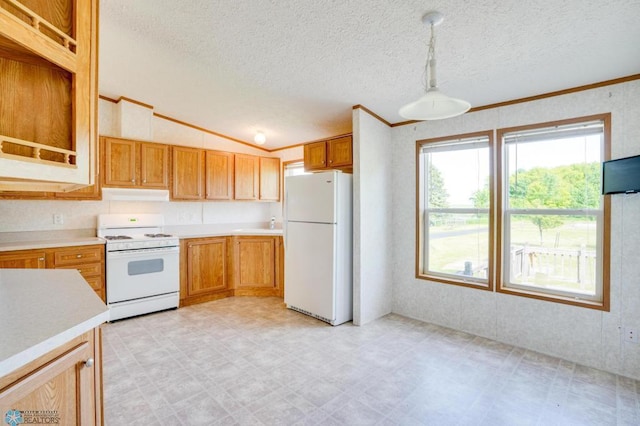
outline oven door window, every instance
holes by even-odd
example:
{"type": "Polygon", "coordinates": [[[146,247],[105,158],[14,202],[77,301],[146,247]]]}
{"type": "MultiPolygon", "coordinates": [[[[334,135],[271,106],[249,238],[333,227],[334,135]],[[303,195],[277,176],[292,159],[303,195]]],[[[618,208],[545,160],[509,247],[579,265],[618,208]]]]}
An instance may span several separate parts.
{"type": "Polygon", "coordinates": [[[130,276],[161,272],[164,270],[164,260],[160,258],[155,259],[132,261],[128,262],[127,269],[128,267],[128,275],[130,276]]]}

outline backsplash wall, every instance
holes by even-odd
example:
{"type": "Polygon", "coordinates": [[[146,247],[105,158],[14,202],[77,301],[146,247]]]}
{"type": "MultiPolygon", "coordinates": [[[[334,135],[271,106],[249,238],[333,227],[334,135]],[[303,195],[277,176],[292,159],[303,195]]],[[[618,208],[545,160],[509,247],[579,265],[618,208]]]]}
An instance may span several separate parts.
{"type": "Polygon", "coordinates": [[[154,213],[163,214],[167,225],[241,223],[267,223],[272,215],[280,216],[271,211],[279,209],[280,203],[247,202],[153,202],[97,201],[0,200],[0,232],[34,231],[96,228],[96,215],[107,213],[154,213]],[[54,214],[62,214],[63,224],[54,224],[53,218],[54,214]]]}

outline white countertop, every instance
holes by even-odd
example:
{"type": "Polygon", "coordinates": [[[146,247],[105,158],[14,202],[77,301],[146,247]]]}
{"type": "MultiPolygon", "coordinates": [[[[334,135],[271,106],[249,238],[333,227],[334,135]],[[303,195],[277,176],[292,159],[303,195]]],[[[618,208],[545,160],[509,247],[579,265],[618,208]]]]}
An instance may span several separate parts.
{"type": "Polygon", "coordinates": [[[0,233],[0,252],[5,251],[53,248],[57,247],[105,244],[105,240],[97,237],[95,229],[77,229],[75,230],[65,230],[31,231],[9,232],[0,233]]]}
{"type": "Polygon", "coordinates": [[[178,236],[180,238],[193,238],[215,236],[253,235],[266,235],[281,236],[283,232],[282,228],[269,229],[267,225],[260,223],[241,223],[237,224],[208,224],[186,225],[173,225],[164,227],[164,232],[178,236]]]}
{"type": "Polygon", "coordinates": [[[109,316],[108,308],[76,270],[64,269],[0,269],[0,302],[3,306],[0,310],[0,377],[12,372],[74,338],[98,326],[108,320],[109,316]]]}
{"type": "MultiPolygon", "coordinates": [[[[26,231],[0,233],[0,252],[17,250],[40,249],[71,246],[77,246],[99,244],[105,244],[105,240],[96,236],[96,229],[78,229],[72,230],[26,231]]],[[[167,225],[163,227],[164,232],[172,234],[181,238],[190,238],[243,235],[268,235],[279,236],[283,235],[283,231],[279,226],[274,229],[269,229],[267,223],[237,223],[233,224],[204,224],[182,225],[167,225]]]]}

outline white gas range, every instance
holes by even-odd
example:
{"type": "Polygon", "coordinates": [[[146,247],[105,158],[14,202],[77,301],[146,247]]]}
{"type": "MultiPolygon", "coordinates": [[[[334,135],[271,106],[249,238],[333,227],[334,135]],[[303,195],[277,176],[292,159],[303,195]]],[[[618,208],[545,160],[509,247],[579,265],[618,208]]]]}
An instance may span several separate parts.
{"type": "Polygon", "coordinates": [[[98,216],[97,236],[106,239],[106,274],[107,304],[110,310],[110,321],[178,307],[179,301],[179,241],[178,237],[163,233],[164,216],[156,214],[103,214],[98,216]]]}

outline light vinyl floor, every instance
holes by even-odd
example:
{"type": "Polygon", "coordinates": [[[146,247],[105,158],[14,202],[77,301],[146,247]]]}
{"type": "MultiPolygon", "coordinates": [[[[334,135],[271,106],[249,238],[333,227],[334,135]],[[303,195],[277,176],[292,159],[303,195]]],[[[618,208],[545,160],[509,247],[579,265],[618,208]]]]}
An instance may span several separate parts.
{"type": "Polygon", "coordinates": [[[448,425],[640,425],[640,382],[517,347],[392,314],[361,327],[346,324],[334,327],[285,308],[280,298],[235,297],[106,324],[103,328],[105,423],[110,426],[132,425],[448,425]]]}

